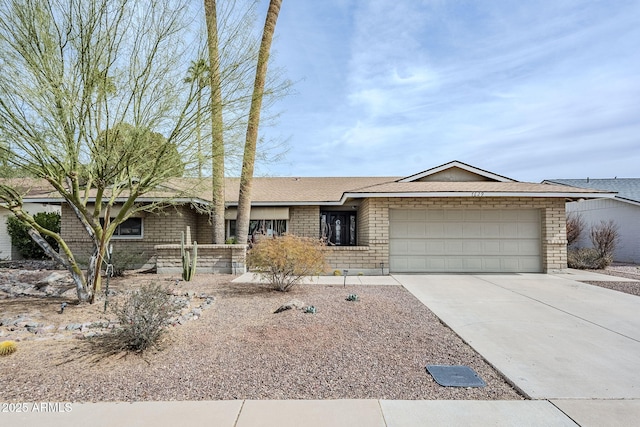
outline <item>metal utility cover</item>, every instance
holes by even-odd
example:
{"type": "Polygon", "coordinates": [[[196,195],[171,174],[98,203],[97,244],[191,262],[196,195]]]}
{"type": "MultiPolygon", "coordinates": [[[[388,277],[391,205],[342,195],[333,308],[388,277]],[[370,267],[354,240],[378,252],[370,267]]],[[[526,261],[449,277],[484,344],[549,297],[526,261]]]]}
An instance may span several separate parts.
{"type": "Polygon", "coordinates": [[[441,365],[427,365],[426,369],[433,377],[438,384],[449,387],[483,387],[487,385],[477,374],[474,370],[467,366],[441,365]]]}

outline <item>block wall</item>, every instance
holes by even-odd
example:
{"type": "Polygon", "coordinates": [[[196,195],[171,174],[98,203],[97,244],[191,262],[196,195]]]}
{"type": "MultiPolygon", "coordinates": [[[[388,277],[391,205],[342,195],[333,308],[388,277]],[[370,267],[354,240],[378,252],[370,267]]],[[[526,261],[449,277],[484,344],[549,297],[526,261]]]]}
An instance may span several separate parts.
{"type": "MultiPolygon", "coordinates": [[[[195,241],[198,236],[198,214],[188,206],[178,206],[154,213],[146,213],[142,214],[143,222],[143,238],[125,238],[115,237],[111,239],[114,255],[114,262],[118,262],[118,254],[122,260],[125,256],[133,263],[129,268],[138,268],[142,267],[149,268],[155,265],[155,246],[165,244],[179,244],[182,231],[186,232],[186,227],[190,225],[192,237],[195,241]]],[[[92,245],[83,226],[69,206],[63,203],[61,218],[61,234],[78,260],[82,263],[87,261],[91,257],[92,245]]]]}
{"type": "MultiPolygon", "coordinates": [[[[196,272],[230,274],[241,274],[245,272],[246,252],[246,245],[228,245],[198,244],[198,255],[197,259],[196,272]]],[[[157,255],[157,273],[163,273],[182,274],[182,269],[181,248],[179,244],[172,244],[170,245],[159,245],[155,246],[155,251],[157,255]]],[[[192,252],[193,246],[187,246],[186,249],[192,252]]]]}
{"type": "Polygon", "coordinates": [[[289,217],[288,232],[297,236],[315,238],[319,238],[320,230],[320,208],[317,206],[292,206],[289,211],[289,217]]]}

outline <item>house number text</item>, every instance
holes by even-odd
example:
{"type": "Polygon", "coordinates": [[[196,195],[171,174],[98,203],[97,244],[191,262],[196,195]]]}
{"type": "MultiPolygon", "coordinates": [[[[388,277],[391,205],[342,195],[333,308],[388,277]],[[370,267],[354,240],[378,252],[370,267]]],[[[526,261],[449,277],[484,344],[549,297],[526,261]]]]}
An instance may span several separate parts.
{"type": "Polygon", "coordinates": [[[471,193],[472,197],[482,197],[484,196],[484,192],[473,192],[471,193]]]}

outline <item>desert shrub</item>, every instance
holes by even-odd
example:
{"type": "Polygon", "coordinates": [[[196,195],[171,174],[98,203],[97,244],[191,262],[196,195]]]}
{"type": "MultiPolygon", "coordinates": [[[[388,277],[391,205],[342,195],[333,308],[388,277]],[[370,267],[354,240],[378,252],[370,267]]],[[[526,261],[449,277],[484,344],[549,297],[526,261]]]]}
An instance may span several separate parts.
{"type": "Polygon", "coordinates": [[[131,270],[137,266],[141,265],[144,258],[144,252],[133,252],[125,250],[119,249],[121,250],[114,250],[112,255],[111,262],[113,266],[112,273],[114,277],[120,277],[124,275],[125,271],[131,270]]]}
{"type": "Polygon", "coordinates": [[[306,276],[317,275],[325,270],[325,260],[321,240],[288,235],[278,237],[263,239],[248,252],[247,259],[248,266],[268,281],[276,289],[280,291],[288,291],[306,276]]]}
{"type": "Polygon", "coordinates": [[[599,224],[592,225],[590,232],[590,239],[595,249],[602,258],[608,258],[612,259],[615,248],[619,238],[618,227],[613,220],[606,221],[602,220],[599,224]]]}
{"type": "Polygon", "coordinates": [[[581,214],[577,212],[568,212],[566,220],[566,227],[567,243],[569,247],[575,244],[579,239],[585,227],[585,223],[583,218],[581,214]]]}
{"type": "Polygon", "coordinates": [[[603,257],[595,248],[580,248],[578,249],[572,249],[567,252],[567,261],[568,267],[578,269],[592,269],[596,270],[603,269],[612,263],[611,257],[603,257]]]}
{"type": "Polygon", "coordinates": [[[166,332],[166,328],[177,314],[179,308],[165,288],[157,284],[147,284],[129,294],[122,303],[115,305],[113,310],[120,325],[113,330],[114,340],[121,350],[141,352],[153,346],[157,346],[162,335],[166,332]]]}
{"type": "MultiPolygon", "coordinates": [[[[47,259],[49,258],[44,251],[31,237],[28,233],[29,227],[14,216],[7,218],[7,231],[11,238],[11,242],[21,256],[27,259],[47,259]]],[[[33,216],[36,223],[48,230],[58,233],[60,232],[60,214],[54,212],[50,213],[44,212],[40,212],[33,216]]],[[[51,236],[43,236],[56,252],[58,250],[58,243],[51,236]]]]}

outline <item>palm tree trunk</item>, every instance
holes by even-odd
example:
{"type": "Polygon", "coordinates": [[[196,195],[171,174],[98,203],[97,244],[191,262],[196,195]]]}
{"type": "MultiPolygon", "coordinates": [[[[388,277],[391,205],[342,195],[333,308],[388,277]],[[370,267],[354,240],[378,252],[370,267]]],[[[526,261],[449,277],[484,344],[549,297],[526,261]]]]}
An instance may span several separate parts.
{"type": "Polygon", "coordinates": [[[212,211],[213,239],[213,244],[223,244],[225,240],[225,221],[224,217],[225,203],[224,161],[225,153],[223,130],[221,79],[219,57],[216,0],[204,0],[205,15],[207,30],[207,38],[210,68],[211,106],[212,136],[212,199],[213,207],[212,211]]]}
{"type": "Polygon", "coordinates": [[[240,182],[236,228],[238,243],[247,243],[252,195],[252,187],[261,108],[265,85],[270,51],[276,24],[281,6],[282,0],[270,0],[261,41],[251,104],[248,121],[240,182]]]}

